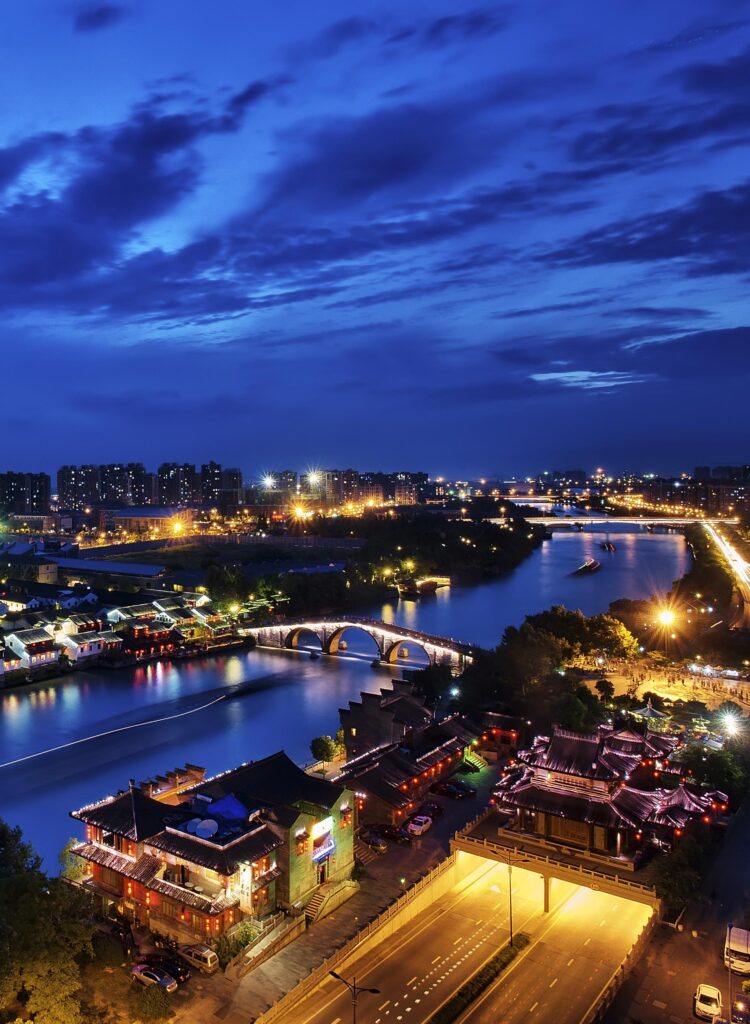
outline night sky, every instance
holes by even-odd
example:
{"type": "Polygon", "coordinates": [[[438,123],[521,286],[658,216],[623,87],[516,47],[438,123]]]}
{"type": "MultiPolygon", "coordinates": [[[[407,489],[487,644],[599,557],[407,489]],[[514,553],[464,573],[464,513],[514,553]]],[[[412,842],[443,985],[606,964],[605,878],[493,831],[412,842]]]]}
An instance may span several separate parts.
{"type": "Polygon", "coordinates": [[[437,474],[506,474],[567,467],[677,471],[702,463],[750,462],[746,424],[750,360],[750,159],[750,4],[737,0],[525,0],[516,4],[279,0],[135,0],[131,3],[11,0],[3,5],[0,251],[3,468],[53,471],[61,462],[216,459],[249,471],[314,465],[425,469],[437,474]]]}

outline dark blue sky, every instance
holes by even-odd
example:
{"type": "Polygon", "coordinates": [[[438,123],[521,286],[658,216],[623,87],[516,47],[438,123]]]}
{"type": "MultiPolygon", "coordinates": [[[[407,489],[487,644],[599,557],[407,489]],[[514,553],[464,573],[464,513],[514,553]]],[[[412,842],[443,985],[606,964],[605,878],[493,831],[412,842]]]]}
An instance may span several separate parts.
{"type": "Polygon", "coordinates": [[[750,221],[750,5],[742,0],[530,0],[481,6],[438,0],[382,3],[296,0],[135,0],[126,3],[13,0],[3,6],[0,249],[3,461],[11,468],[54,468],[62,461],[217,459],[252,471],[285,465],[407,466],[451,474],[506,473],[565,466],[678,470],[705,462],[750,461],[746,410],[750,372],[749,235],[750,221]]]}

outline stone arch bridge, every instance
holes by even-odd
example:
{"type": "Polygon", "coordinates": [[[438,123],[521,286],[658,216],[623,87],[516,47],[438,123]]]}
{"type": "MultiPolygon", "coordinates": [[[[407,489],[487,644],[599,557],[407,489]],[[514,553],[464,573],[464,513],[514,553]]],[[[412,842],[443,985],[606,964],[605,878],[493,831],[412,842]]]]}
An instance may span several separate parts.
{"type": "Polygon", "coordinates": [[[459,675],[472,660],[473,647],[452,639],[435,636],[398,625],[367,618],[342,616],[338,617],[304,617],[277,622],[268,625],[243,629],[243,633],[254,638],[259,647],[296,650],[304,633],[311,633],[318,637],[323,653],[333,655],[343,652],[342,641],[347,629],[357,629],[369,635],[376,644],[380,661],[385,664],[394,664],[398,662],[400,652],[404,646],[419,647],[427,656],[432,665],[449,665],[454,675],[459,675]]]}

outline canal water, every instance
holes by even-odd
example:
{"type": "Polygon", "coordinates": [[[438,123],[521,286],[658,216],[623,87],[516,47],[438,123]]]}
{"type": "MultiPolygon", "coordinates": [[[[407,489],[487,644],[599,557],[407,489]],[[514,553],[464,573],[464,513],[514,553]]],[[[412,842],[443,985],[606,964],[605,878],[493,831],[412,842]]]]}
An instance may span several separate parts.
{"type": "MultiPolygon", "coordinates": [[[[205,766],[210,774],[285,748],[299,762],[310,761],[309,744],[311,737],[337,729],[338,710],[363,690],[376,690],[400,670],[370,667],[374,652],[368,637],[351,632],[346,656],[311,659],[309,653],[251,651],[198,660],[158,663],[133,669],[81,671],[60,681],[0,691],[0,817],[20,827],[44,858],[47,869],[55,870],[57,852],[71,835],[80,835],[79,825],[68,817],[68,811],[123,788],[131,777],[140,780],[189,762],[205,766]]],[[[367,610],[366,614],[429,632],[490,646],[497,643],[506,625],[520,623],[526,615],[559,602],[590,614],[602,611],[617,597],[639,598],[665,591],[690,565],[682,534],[649,534],[632,527],[608,530],[617,550],[611,555],[599,548],[606,532],[558,532],[509,576],[472,588],[445,589],[419,602],[398,602],[367,610]],[[598,558],[603,569],[589,576],[570,575],[588,557],[598,558]]],[[[418,663],[418,652],[412,649],[407,663],[418,663]]]]}

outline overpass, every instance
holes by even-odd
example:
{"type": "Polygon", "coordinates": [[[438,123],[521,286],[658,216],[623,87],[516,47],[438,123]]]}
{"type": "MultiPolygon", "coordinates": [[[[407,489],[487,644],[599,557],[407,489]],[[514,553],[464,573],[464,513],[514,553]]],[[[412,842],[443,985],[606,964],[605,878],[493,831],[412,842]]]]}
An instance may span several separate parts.
{"type": "Polygon", "coordinates": [[[346,630],[355,629],[370,635],[377,647],[379,661],[385,664],[396,664],[405,645],[419,647],[427,656],[431,665],[448,665],[455,676],[460,674],[472,660],[473,648],[468,644],[377,620],[361,617],[334,616],[330,617],[304,617],[289,619],[263,626],[242,629],[243,634],[254,638],[258,646],[276,649],[297,649],[304,640],[305,633],[315,635],[320,642],[323,653],[331,655],[342,653],[347,647],[342,642],[346,630]]]}
{"type": "MultiPolygon", "coordinates": [[[[526,517],[530,525],[541,525],[551,529],[555,527],[562,528],[592,526],[638,525],[646,527],[682,527],[695,524],[704,525],[736,525],[738,520],[734,518],[668,517],[605,516],[566,515],[564,516],[552,516],[526,517]]],[[[503,525],[507,522],[507,517],[489,519],[488,521],[496,524],[503,525]]]]}
{"type": "Polygon", "coordinates": [[[642,876],[636,879],[632,863],[559,846],[541,838],[502,827],[497,816],[490,811],[482,813],[476,821],[454,835],[451,840],[451,851],[462,851],[496,862],[538,873],[544,881],[544,910],[548,912],[550,901],[550,884],[554,879],[647,905],[660,916],[662,905],[652,884],[642,876]]]}

